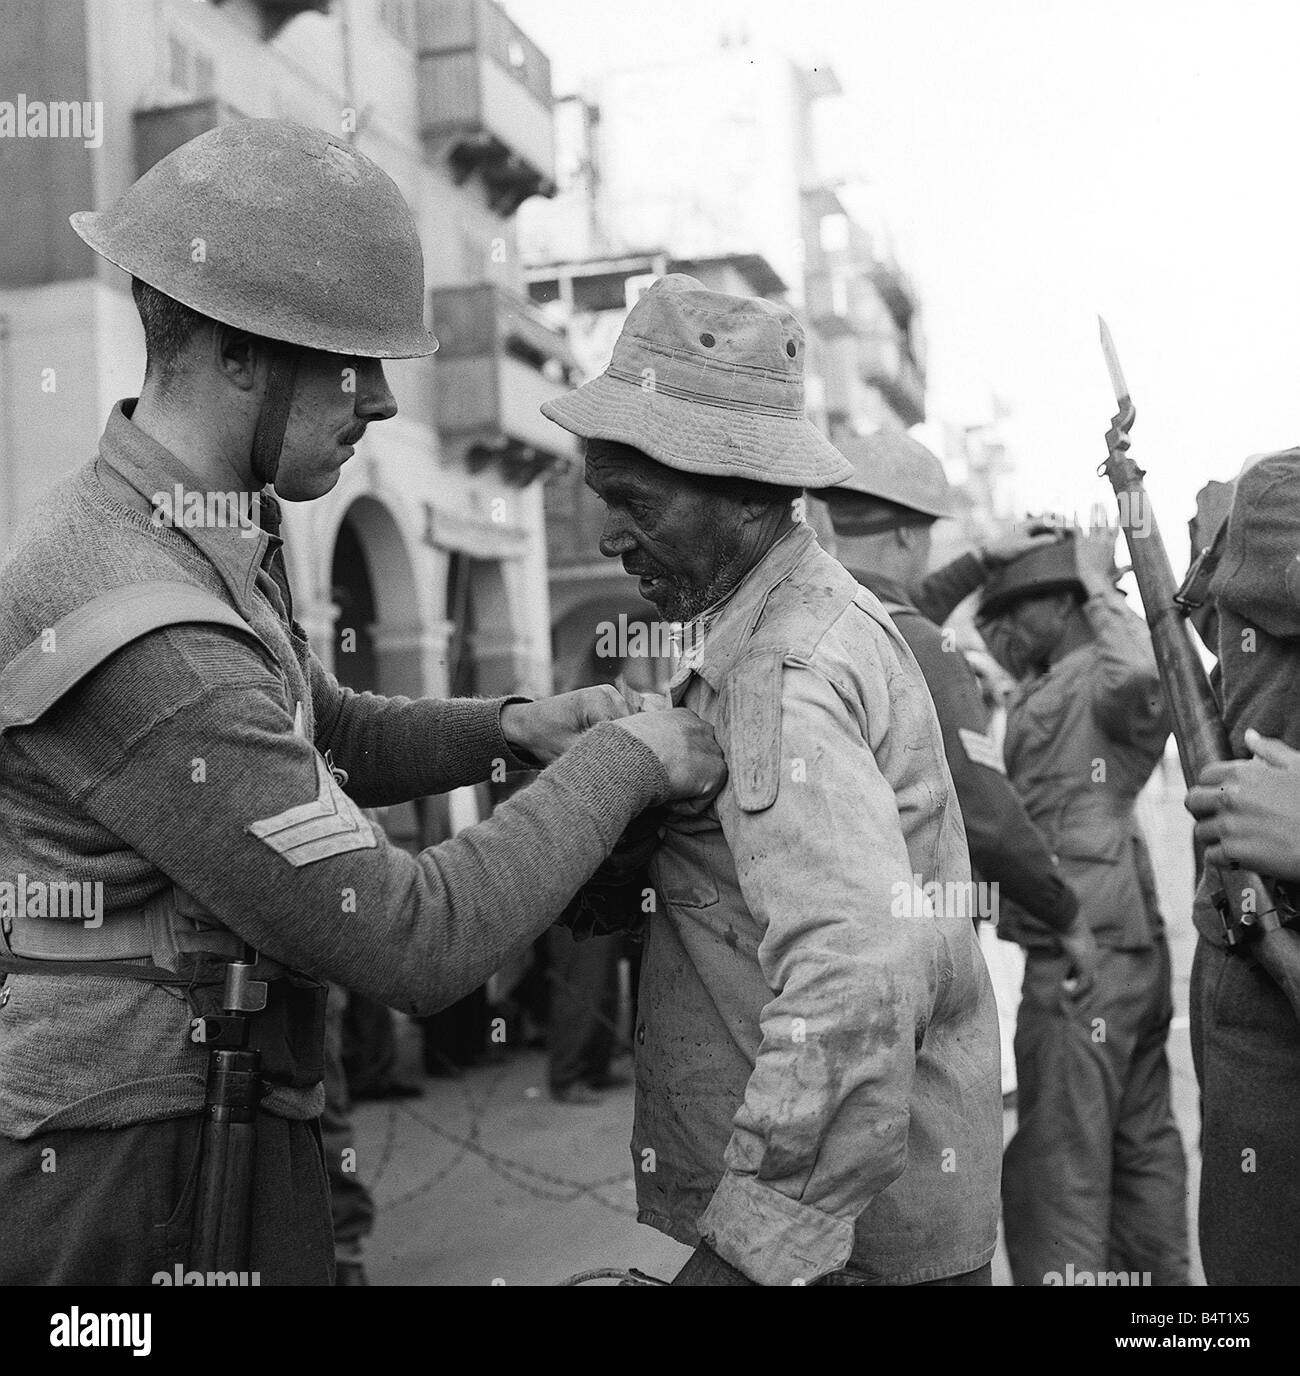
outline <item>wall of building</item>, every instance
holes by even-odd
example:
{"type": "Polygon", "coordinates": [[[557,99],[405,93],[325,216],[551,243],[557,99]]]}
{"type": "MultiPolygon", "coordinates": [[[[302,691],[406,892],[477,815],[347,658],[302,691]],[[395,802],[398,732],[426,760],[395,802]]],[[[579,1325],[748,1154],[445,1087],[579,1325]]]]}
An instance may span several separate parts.
{"type": "MultiPolygon", "coordinates": [[[[5,190],[0,209],[0,550],[41,492],[90,457],[112,401],[138,392],[145,355],[126,274],[88,253],[66,223],[69,211],[105,206],[126,189],[139,173],[135,112],[216,100],[221,117],[287,117],[350,138],[392,176],[413,208],[424,248],[427,287],[493,282],[522,289],[513,217],[494,214],[476,178],[457,185],[443,157],[420,136],[418,47],[427,0],[334,0],[330,15],[303,14],[264,42],[262,9],[250,0],[155,0],[54,0],[38,6],[0,0],[0,90],[20,90],[38,80],[56,97],[103,102],[103,144],[90,150],[66,141],[0,141],[5,190]]],[[[472,473],[440,441],[437,361],[395,361],[386,367],[400,416],[368,431],[335,491],[317,503],[286,507],[287,554],[300,616],[326,661],[334,655],[331,562],[340,524],[350,518],[359,532],[376,590],[379,686],[393,691],[436,692],[446,689],[447,572],[455,550],[481,561],[478,649],[492,687],[544,693],[550,688],[549,611],[541,492],[511,485],[494,468],[472,473]]]]}

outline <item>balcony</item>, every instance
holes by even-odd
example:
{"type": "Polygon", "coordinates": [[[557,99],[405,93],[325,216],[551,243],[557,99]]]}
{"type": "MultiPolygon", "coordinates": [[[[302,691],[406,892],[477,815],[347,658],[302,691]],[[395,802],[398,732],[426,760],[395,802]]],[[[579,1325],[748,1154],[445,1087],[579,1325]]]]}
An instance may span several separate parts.
{"type": "Polygon", "coordinates": [[[477,176],[485,190],[490,208],[503,218],[513,214],[524,200],[534,195],[553,196],[556,188],[550,60],[492,0],[426,0],[420,9],[419,68],[419,115],[421,132],[432,155],[445,158],[457,185],[477,176]]]}
{"type": "Polygon", "coordinates": [[[564,392],[575,380],[578,365],[564,337],[547,324],[531,302],[494,284],[436,289],[431,294],[432,327],[440,343],[433,370],[437,389],[437,427],[448,451],[459,454],[471,473],[495,468],[507,483],[523,488],[553,468],[567,466],[577,451],[570,436],[540,415],[540,404],[564,392]]]}
{"type": "Polygon", "coordinates": [[[186,104],[139,110],[133,114],[136,175],[141,176],[164,157],[191,139],[210,130],[246,117],[239,111],[220,99],[210,98],[186,104]]]}
{"type": "Polygon", "coordinates": [[[875,334],[859,340],[858,356],[860,376],[864,382],[878,390],[905,426],[909,427],[925,420],[925,380],[900,336],[893,334],[875,334]]]}
{"type": "Polygon", "coordinates": [[[910,281],[898,266],[892,262],[878,261],[870,272],[870,278],[900,329],[907,332],[916,309],[916,296],[910,281]]]}
{"type": "Polygon", "coordinates": [[[856,327],[850,318],[848,295],[842,283],[830,272],[820,271],[809,274],[805,279],[806,299],[808,315],[820,336],[827,341],[853,334],[856,327]]]}
{"type": "MultiPolygon", "coordinates": [[[[329,11],[331,0],[252,0],[260,15],[262,40],[269,42],[288,22],[300,14],[312,12],[324,14],[329,11]]],[[[213,0],[218,6],[226,0],[213,0]]]]}

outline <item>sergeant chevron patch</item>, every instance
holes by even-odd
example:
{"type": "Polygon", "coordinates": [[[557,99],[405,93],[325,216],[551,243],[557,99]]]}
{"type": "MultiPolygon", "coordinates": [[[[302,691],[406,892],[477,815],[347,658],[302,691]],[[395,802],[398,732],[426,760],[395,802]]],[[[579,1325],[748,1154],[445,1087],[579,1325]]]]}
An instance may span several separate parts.
{"type": "Polygon", "coordinates": [[[275,816],[252,823],[245,829],[297,867],[350,851],[376,847],[377,840],[370,824],[352,801],[343,793],[318,752],[315,758],[319,793],[314,801],[295,806],[275,816]]]}
{"type": "Polygon", "coordinates": [[[978,763],[1005,775],[1006,769],[1000,752],[996,743],[990,736],[978,733],[966,728],[959,728],[958,734],[968,758],[974,763],[978,763]]]}

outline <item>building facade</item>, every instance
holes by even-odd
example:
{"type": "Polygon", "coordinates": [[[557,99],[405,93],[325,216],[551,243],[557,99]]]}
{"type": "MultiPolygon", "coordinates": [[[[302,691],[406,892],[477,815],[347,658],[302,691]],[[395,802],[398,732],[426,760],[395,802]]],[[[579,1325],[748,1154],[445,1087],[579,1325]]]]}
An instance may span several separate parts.
{"type": "MultiPolygon", "coordinates": [[[[102,115],[95,138],[0,136],[0,551],[41,491],[88,460],[112,403],[137,392],[144,367],[143,342],[125,274],[91,254],[66,223],[71,211],[106,206],[165,153],[207,129],[241,117],[277,117],[317,126],[351,142],[393,176],[415,213],[425,255],[427,319],[442,345],[434,357],[385,364],[400,414],[368,431],[328,498],[285,508],[286,551],[299,615],[321,657],[350,686],[393,694],[548,692],[552,687],[542,474],[573,459],[569,437],[542,421],[537,407],[574,381],[574,362],[565,340],[526,299],[516,240],[515,212],[525,199],[553,190],[552,101],[548,60],[492,0],[339,0],[315,4],[270,0],[48,0],[40,6],[0,0],[0,97],[19,91],[27,102],[87,102],[102,115]]],[[[452,800],[452,826],[474,820],[489,800],[467,792],[452,800]]]]}

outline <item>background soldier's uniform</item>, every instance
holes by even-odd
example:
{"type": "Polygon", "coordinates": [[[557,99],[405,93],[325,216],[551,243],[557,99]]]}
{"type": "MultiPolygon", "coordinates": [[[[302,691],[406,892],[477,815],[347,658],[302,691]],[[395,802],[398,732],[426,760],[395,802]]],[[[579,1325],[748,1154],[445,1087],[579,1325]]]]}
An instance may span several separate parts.
{"type": "MultiPolygon", "coordinates": [[[[432,1011],[476,985],[550,922],[636,814],[663,799],[667,780],[657,758],[633,736],[609,724],[594,729],[486,823],[415,857],[388,844],[342,792],[319,752],[330,751],[358,804],[382,805],[484,779],[497,759],[519,768],[499,729],[500,701],[415,701],[351,694],[323,669],[293,619],[278,538],[232,528],[160,529],[149,498],[191,477],[185,466],[131,423],[131,402],[112,412],[98,458],[40,502],[0,580],[0,666],[102,591],[154,579],[194,585],[234,607],[250,632],[191,624],[155,631],[122,649],[32,725],[0,735],[0,876],[104,883],[104,934],[141,911],[200,913],[294,972],[339,982],[406,1011],[432,1011]]],[[[180,992],[122,977],[11,974],[0,1014],[0,1196],[5,1214],[0,1283],[140,1281],[186,1260],[207,1053],[189,1040],[191,1008],[180,992]],[[57,1170],[41,1172],[46,1146],[57,1152],[57,1170]]],[[[319,1137],[321,1037],[315,989],[273,980],[269,1011],[251,1019],[268,1083],[260,1119],[251,1265],[266,1284],[328,1281],[332,1251],[319,1137]]],[[[19,956],[33,929],[9,914],[4,929],[19,956]]]]}
{"type": "Polygon", "coordinates": [[[1004,913],[1005,930],[1027,948],[1028,958],[1017,1030],[1018,1128],[1003,1161],[1003,1204],[1007,1246],[1015,1284],[1040,1285],[1051,1271],[1149,1272],[1155,1286],[1187,1283],[1185,1158],[1171,1106],[1166,1040],[1172,1011],[1169,956],[1147,848],[1134,815],[1134,803],[1163,752],[1169,728],[1148,631],[1118,593],[1089,597],[1083,609],[1095,637],[1020,687],[1009,706],[1004,751],[1009,775],[1054,851],[1100,949],[1094,996],[1076,1004],[1061,987],[1069,967],[1051,932],[1010,906],[1004,913]]]}
{"type": "MultiPolygon", "coordinates": [[[[1197,895],[1195,919],[1199,937],[1191,988],[1192,1045],[1202,1096],[1202,1166],[1198,1238],[1209,1284],[1298,1285],[1300,1275],[1300,1026],[1286,998],[1252,958],[1225,951],[1221,923],[1202,886],[1197,895]]],[[[1218,568],[1210,588],[1219,616],[1219,662],[1224,719],[1235,756],[1248,757],[1243,734],[1248,727],[1300,749],[1300,448],[1267,457],[1240,475],[1218,568]]]]}
{"type": "MultiPolygon", "coordinates": [[[[1061,877],[1058,864],[1006,776],[999,746],[991,737],[989,715],[974,674],[956,647],[946,648],[942,629],[913,602],[913,597],[898,584],[874,572],[850,569],[855,578],[878,597],[915,656],[932,696],[943,737],[945,753],[963,817],[974,879],[998,882],[1000,895],[1019,905],[1056,932],[1069,931],[1079,908],[1077,897],[1061,877]]],[[[952,609],[943,605],[949,591],[942,569],[933,595],[925,585],[916,597],[939,611],[941,621],[952,609]]]]}

